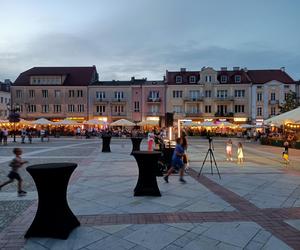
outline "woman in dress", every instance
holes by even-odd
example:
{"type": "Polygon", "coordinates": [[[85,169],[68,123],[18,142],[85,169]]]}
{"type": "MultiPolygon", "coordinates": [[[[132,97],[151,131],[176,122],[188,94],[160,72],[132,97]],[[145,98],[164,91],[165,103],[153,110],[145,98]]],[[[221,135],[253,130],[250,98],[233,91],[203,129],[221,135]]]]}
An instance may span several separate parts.
{"type": "Polygon", "coordinates": [[[148,134],[148,151],[153,151],[153,146],[154,140],[155,134],[154,136],[154,131],[149,131],[148,134]]]}
{"type": "Polygon", "coordinates": [[[243,147],[241,142],[239,142],[238,145],[237,156],[238,160],[237,162],[238,164],[242,164],[244,160],[243,157],[244,159],[243,151],[243,147]]]}
{"type": "Polygon", "coordinates": [[[233,161],[232,154],[232,144],[233,146],[232,141],[233,140],[229,139],[226,144],[226,147],[227,161],[231,160],[229,161],[233,161]]]}

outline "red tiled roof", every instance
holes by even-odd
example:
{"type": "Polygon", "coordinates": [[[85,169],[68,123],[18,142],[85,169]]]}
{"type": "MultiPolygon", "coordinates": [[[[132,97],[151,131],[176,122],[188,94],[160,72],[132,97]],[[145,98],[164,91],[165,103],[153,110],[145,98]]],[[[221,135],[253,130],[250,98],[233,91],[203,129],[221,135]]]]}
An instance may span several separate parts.
{"type": "Polygon", "coordinates": [[[256,83],[261,84],[272,81],[272,80],[276,80],[283,83],[292,83],[296,82],[284,71],[280,70],[248,70],[248,72],[247,72],[252,81],[252,83],[256,83]]]}
{"type": "Polygon", "coordinates": [[[97,71],[95,66],[91,66],[93,67],[34,67],[20,74],[13,84],[15,86],[23,86],[30,85],[30,76],[37,76],[35,75],[41,76],[45,75],[46,76],[53,75],[66,76],[66,78],[64,82],[63,83],[64,86],[84,86],[88,85],[94,81],[97,71]]]}
{"type": "Polygon", "coordinates": [[[229,84],[235,84],[235,76],[237,75],[241,76],[241,82],[239,83],[251,83],[251,80],[247,74],[247,72],[243,70],[233,71],[225,70],[227,71],[218,71],[218,76],[217,78],[220,83],[221,83],[221,76],[227,76],[227,82],[224,84],[228,83],[229,84]]]}
{"type": "Polygon", "coordinates": [[[200,77],[200,72],[198,71],[178,71],[172,72],[168,71],[167,74],[167,79],[166,79],[168,84],[193,84],[188,81],[190,76],[194,76],[196,77],[196,84],[199,81],[200,77]],[[176,83],[176,76],[181,76],[182,78],[182,83],[176,83]]]}

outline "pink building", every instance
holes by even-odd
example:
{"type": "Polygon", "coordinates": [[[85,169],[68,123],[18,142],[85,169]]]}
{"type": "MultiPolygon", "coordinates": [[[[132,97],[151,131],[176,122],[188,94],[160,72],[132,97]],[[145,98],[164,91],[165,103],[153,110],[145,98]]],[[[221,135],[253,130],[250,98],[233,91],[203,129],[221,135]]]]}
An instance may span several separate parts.
{"type": "Polygon", "coordinates": [[[165,114],[165,85],[163,81],[146,81],[138,83],[132,85],[132,118],[134,121],[155,120],[159,120],[159,117],[163,117],[165,114]]]}

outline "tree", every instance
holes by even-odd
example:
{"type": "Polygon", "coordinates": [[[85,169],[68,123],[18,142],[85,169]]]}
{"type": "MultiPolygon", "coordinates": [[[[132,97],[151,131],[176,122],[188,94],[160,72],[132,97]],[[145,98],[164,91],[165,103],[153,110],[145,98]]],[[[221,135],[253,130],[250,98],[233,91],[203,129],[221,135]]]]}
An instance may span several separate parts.
{"type": "Polygon", "coordinates": [[[296,93],[290,90],[287,94],[285,101],[280,107],[280,113],[284,113],[294,109],[298,107],[296,95],[296,93]]]}

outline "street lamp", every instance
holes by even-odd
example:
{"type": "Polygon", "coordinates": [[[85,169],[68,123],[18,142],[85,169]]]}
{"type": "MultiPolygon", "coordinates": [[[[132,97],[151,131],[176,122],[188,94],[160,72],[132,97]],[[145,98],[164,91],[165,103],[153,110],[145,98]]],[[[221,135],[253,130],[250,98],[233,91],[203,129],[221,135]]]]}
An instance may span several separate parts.
{"type": "Polygon", "coordinates": [[[7,107],[8,111],[9,109],[9,118],[8,116],[9,122],[10,122],[14,124],[13,141],[14,142],[16,142],[16,123],[20,121],[20,114],[18,113],[20,110],[20,108],[18,104],[14,105],[11,106],[8,102],[7,107]]]}

